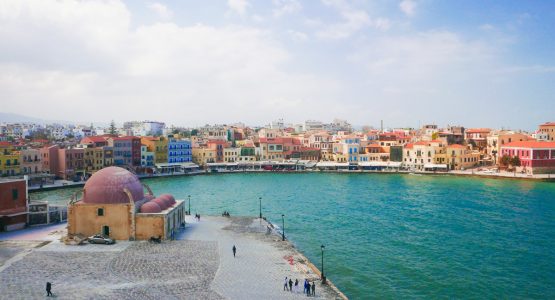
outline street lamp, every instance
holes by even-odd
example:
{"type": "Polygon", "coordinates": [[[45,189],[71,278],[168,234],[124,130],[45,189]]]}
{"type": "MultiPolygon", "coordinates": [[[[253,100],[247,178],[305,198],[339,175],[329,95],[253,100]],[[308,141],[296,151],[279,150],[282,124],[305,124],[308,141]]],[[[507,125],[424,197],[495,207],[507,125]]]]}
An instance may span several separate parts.
{"type": "Polygon", "coordinates": [[[284,218],[284,214],[282,214],[282,241],[285,241],[285,235],[284,231],[285,233],[284,218]]]}
{"type": "Polygon", "coordinates": [[[191,195],[188,195],[189,204],[188,215],[191,215],[191,195]]]}
{"type": "Polygon", "coordinates": [[[322,268],[321,277],[322,283],[326,284],[326,279],[324,271],[324,252],[325,246],[323,245],[321,245],[321,257],[322,261],[321,264],[322,268]]]}
{"type": "Polygon", "coordinates": [[[261,197],[259,197],[259,218],[262,219],[261,206],[261,197]]]}

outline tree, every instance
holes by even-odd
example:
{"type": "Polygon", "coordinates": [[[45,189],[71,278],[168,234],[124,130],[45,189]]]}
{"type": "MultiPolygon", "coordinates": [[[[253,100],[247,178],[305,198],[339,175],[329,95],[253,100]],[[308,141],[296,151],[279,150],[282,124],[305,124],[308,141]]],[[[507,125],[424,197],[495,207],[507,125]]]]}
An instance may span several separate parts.
{"type": "Polygon", "coordinates": [[[438,132],[434,132],[433,134],[432,132],[432,140],[436,140],[439,136],[439,133],[438,132]]]}
{"type": "Polygon", "coordinates": [[[197,136],[198,134],[198,130],[197,129],[193,129],[191,132],[191,136],[197,136]]]}
{"type": "Polygon", "coordinates": [[[500,160],[500,164],[503,166],[508,166],[511,162],[511,157],[507,155],[503,155],[500,160]]]}
{"type": "Polygon", "coordinates": [[[510,159],[510,164],[514,167],[521,166],[521,162],[519,157],[517,156],[515,156],[510,159]]]}
{"type": "Polygon", "coordinates": [[[114,120],[112,120],[110,124],[109,131],[110,134],[112,135],[116,135],[117,131],[114,120]]]}

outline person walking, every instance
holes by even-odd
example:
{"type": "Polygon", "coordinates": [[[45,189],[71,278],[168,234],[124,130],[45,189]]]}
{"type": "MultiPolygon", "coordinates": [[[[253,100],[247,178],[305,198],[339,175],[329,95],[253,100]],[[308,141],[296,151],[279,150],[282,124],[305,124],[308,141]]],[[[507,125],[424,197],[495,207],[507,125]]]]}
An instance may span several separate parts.
{"type": "Polygon", "coordinates": [[[315,296],[315,284],[314,280],[311,287],[312,291],[312,296],[315,296]]]}
{"type": "Polygon", "coordinates": [[[307,294],[307,280],[305,279],[304,283],[303,287],[304,285],[303,294],[307,294]]]}
{"type": "Polygon", "coordinates": [[[293,282],[291,278],[290,277],[288,282],[289,284],[289,291],[292,292],[292,288],[293,282]]]}
{"type": "Polygon", "coordinates": [[[236,254],[236,252],[237,250],[235,245],[234,244],[232,249],[234,258],[235,258],[236,254]]]}
{"type": "Polygon", "coordinates": [[[52,285],[50,282],[47,282],[46,285],[47,296],[53,296],[52,291],[51,293],[52,285]]]}
{"type": "Polygon", "coordinates": [[[284,291],[288,291],[288,278],[286,275],[284,283],[284,288],[283,286],[284,291]]]}
{"type": "Polygon", "coordinates": [[[295,286],[294,284],[295,288],[295,293],[298,293],[298,288],[299,282],[297,278],[295,281],[295,286]]]}

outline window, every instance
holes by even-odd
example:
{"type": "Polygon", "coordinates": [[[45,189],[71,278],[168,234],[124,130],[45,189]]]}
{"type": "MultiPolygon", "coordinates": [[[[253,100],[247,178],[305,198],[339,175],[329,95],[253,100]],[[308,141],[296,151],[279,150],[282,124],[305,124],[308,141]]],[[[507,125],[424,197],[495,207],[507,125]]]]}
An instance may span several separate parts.
{"type": "Polygon", "coordinates": [[[98,208],[97,211],[97,216],[104,216],[104,209],[102,208],[98,208]]]}
{"type": "Polygon", "coordinates": [[[19,197],[18,193],[19,194],[17,189],[12,189],[12,196],[13,200],[18,200],[18,195],[19,197]]]}

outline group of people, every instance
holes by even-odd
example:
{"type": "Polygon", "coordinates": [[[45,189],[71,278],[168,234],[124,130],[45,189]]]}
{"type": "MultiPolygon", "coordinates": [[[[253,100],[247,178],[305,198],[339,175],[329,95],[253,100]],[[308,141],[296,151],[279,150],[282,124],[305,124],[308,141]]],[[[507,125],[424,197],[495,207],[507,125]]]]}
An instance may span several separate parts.
{"type": "Polygon", "coordinates": [[[222,215],[222,216],[226,217],[230,217],[230,213],[228,211],[224,211],[222,215]]]}
{"type": "Polygon", "coordinates": [[[195,214],[195,219],[200,222],[200,214],[195,214]]]}
{"type": "MultiPolygon", "coordinates": [[[[284,286],[284,291],[288,291],[298,293],[300,292],[299,281],[297,278],[293,284],[292,278],[285,277],[284,286]]],[[[309,279],[305,279],[304,283],[304,287],[303,294],[305,294],[308,296],[315,296],[315,283],[313,280],[312,284],[307,280],[309,279]]]]}

